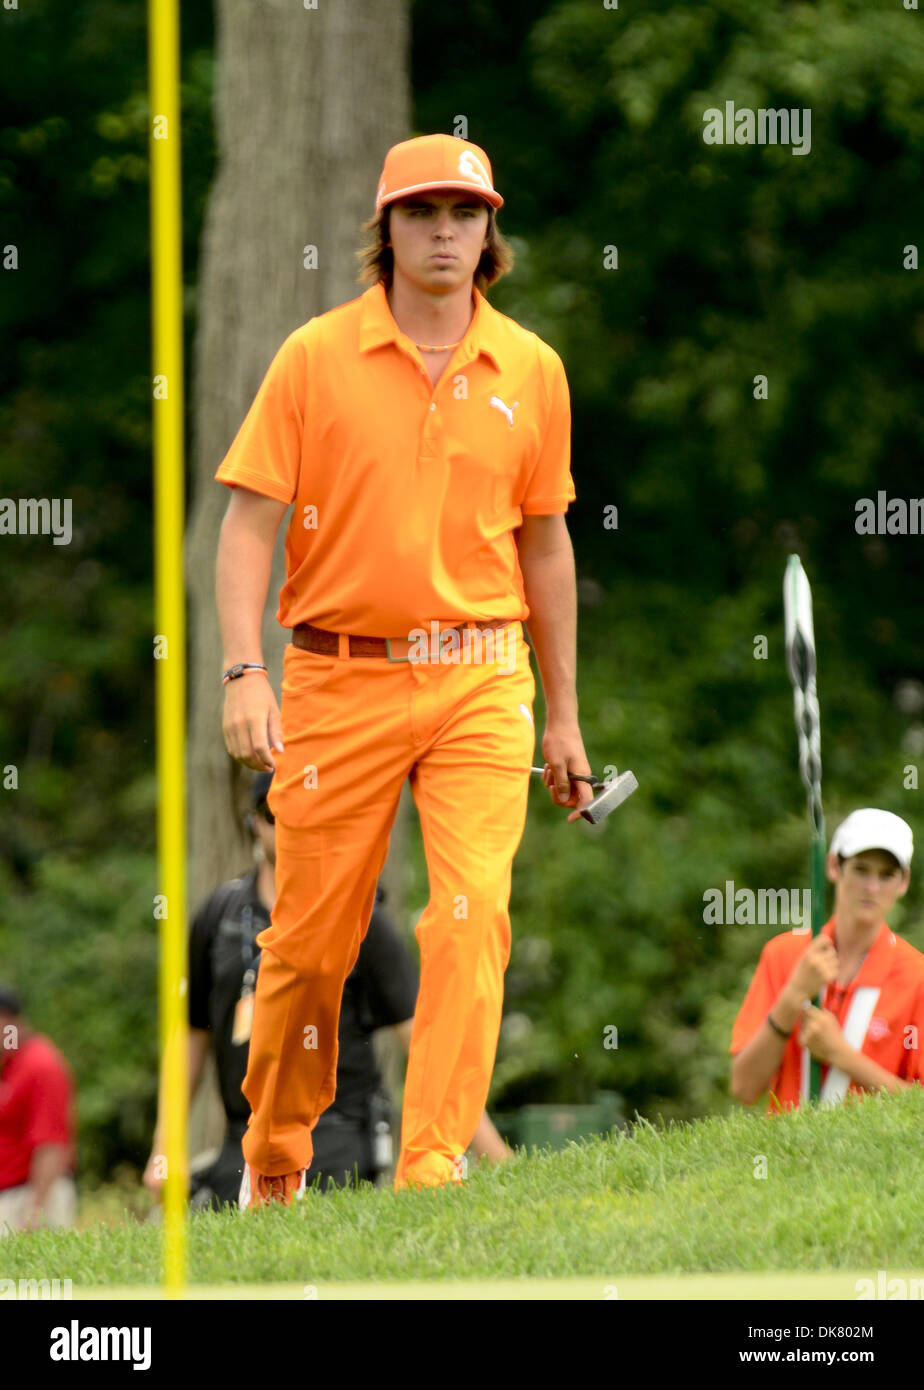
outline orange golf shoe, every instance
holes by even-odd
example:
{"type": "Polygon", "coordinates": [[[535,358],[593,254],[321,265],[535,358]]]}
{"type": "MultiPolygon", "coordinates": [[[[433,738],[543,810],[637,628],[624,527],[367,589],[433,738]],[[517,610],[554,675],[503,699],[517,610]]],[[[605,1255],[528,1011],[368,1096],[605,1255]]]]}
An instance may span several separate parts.
{"type": "Polygon", "coordinates": [[[283,1175],[271,1176],[260,1173],[249,1164],[245,1164],[238,1204],[241,1210],[262,1208],[274,1203],[289,1206],[303,1197],[306,1187],[307,1170],[303,1169],[298,1172],[283,1175]]]}

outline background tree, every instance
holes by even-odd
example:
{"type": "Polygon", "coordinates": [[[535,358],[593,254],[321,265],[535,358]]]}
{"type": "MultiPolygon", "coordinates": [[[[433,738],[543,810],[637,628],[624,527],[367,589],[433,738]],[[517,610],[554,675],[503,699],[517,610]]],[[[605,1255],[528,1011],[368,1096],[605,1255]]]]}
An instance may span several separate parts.
{"type": "MultiPolygon", "coordinates": [[[[407,0],[382,0],[374,6],[321,6],[315,10],[238,0],[217,3],[215,117],[218,163],[204,221],[193,383],[193,498],[188,547],[188,583],[191,613],[189,782],[190,792],[190,899],[194,902],[239,868],[244,845],[239,818],[233,815],[231,789],[241,770],[227,755],[221,735],[221,643],[214,598],[214,572],[219,528],[230,494],[212,479],[276,351],[290,332],[309,319],[358,294],[356,255],[360,223],[370,215],[384,147],[407,136],[409,116],[407,0]]],[[[280,529],[264,622],[264,655],[278,693],[285,636],[275,619],[276,597],[285,577],[283,545],[288,513],[280,529]]]]}

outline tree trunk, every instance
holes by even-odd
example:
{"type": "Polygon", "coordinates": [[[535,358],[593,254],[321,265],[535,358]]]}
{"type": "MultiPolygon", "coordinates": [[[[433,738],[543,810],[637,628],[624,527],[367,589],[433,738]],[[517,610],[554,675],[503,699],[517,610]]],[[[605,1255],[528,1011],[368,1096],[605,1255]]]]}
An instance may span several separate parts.
{"type": "MultiPolygon", "coordinates": [[[[252,774],[228,757],[222,738],[221,646],[214,595],[215,560],[219,529],[230,493],[212,477],[235,435],[273,357],[287,335],[306,320],[360,294],[355,256],[362,222],[371,215],[385,149],[409,133],[409,0],[341,0],[308,9],[289,0],[217,0],[215,109],[217,168],[205,215],[198,288],[198,322],[193,357],[192,500],[186,552],[190,641],[188,898],[191,912],[217,884],[248,866],[250,849],[240,820],[252,774]],[[305,247],[317,247],[317,269],[305,268],[305,247]]],[[[283,544],[289,513],[280,528],[263,627],[263,652],[278,697],[286,633],[274,617],[284,576],[283,544]]],[[[383,880],[400,921],[406,797],[402,799],[383,880]]]]}

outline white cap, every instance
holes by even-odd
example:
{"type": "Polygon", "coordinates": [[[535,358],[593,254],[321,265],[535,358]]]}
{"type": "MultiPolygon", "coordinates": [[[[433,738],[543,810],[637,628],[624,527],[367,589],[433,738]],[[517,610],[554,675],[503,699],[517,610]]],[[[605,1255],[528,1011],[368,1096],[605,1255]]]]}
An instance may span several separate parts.
{"type": "Polygon", "coordinates": [[[909,870],[913,852],[913,837],[911,828],[903,819],[890,812],[873,808],[863,808],[853,812],[839,825],[832,838],[830,848],[831,852],[847,858],[867,850],[880,849],[892,853],[905,871],[909,870]]]}

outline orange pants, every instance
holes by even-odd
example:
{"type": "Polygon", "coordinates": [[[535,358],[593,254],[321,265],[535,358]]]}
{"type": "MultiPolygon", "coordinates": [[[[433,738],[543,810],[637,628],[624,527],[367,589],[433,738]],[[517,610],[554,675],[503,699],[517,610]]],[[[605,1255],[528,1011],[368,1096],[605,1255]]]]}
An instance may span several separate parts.
{"type": "Polygon", "coordinates": [[[335,1097],[339,1020],[344,983],[357,958],[368,925],[403,782],[409,777],[419,813],[429,878],[429,901],[415,928],[422,968],[408,1063],[395,1187],[459,1181],[461,1158],[473,1137],[487,1098],[501,1020],[504,975],[510,952],[509,902],[512,861],[524,829],[534,738],[532,713],[535,685],[521,622],[495,633],[495,660],[480,664],[404,661],[373,657],[315,654],[288,645],[285,653],[281,708],[284,752],[274,754],[276,769],[268,800],[276,821],[276,902],[269,927],[257,939],[263,951],[257,982],[248,1068],[242,1089],[253,1112],[242,1143],[245,1160],[263,1174],[278,1175],[310,1166],[313,1153],[311,1129],[335,1097]]]}

